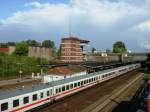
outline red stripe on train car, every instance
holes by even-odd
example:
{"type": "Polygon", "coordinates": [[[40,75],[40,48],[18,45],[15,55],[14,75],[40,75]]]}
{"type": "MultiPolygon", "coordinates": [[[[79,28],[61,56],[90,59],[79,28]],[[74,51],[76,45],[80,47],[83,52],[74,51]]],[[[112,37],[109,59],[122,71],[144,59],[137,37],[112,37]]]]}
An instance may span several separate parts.
{"type": "Polygon", "coordinates": [[[148,100],[148,112],[150,112],[150,97],[148,100]]]}
{"type": "Polygon", "coordinates": [[[55,96],[54,96],[41,100],[38,101],[25,106],[19,108],[11,111],[9,112],[16,112],[21,110],[32,106],[43,102],[51,99],[51,98],[55,98],[55,97],[67,94],[80,89],[82,87],[78,87],[78,88],[73,89],[62,93],[55,96]]]}
{"type": "MultiPolygon", "coordinates": [[[[84,87],[91,85],[96,84],[96,82],[92,82],[92,83],[87,84],[80,87],[75,88],[71,90],[66,91],[62,93],[55,95],[45,99],[41,100],[38,101],[27,105],[19,108],[17,109],[15,109],[9,112],[17,112],[24,109],[32,106],[43,102],[49,100],[51,99],[49,98],[53,98],[63,95],[73,92],[77,90],[79,90],[84,87]]],[[[99,83],[101,83],[101,82],[106,80],[112,78],[112,76],[110,77],[103,78],[102,81],[101,79],[99,83]]]]}

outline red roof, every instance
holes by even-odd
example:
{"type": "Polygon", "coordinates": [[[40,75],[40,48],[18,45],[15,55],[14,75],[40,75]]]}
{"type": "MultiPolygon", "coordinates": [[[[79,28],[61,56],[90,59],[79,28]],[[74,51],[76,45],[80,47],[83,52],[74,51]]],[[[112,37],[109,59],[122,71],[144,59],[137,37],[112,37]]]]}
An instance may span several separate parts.
{"type": "Polygon", "coordinates": [[[61,75],[68,75],[72,74],[72,72],[69,68],[68,70],[68,67],[56,67],[54,68],[53,68],[49,70],[49,73],[61,75]]]}
{"type": "Polygon", "coordinates": [[[9,52],[9,48],[0,48],[0,52],[7,53],[9,52]]]}
{"type": "Polygon", "coordinates": [[[70,66],[59,66],[49,69],[49,73],[51,74],[62,75],[72,75],[72,74],[84,71],[86,71],[86,68],[82,66],[72,65],[68,65],[70,66]]]}

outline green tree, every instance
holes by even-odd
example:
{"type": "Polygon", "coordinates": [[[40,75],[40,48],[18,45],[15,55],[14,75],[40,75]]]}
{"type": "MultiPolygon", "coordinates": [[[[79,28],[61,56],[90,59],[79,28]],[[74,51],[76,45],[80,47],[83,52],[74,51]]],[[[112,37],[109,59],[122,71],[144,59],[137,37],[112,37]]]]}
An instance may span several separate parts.
{"type": "Polygon", "coordinates": [[[36,47],[40,46],[40,43],[35,40],[28,40],[26,41],[29,46],[36,47]]]}
{"type": "Polygon", "coordinates": [[[49,40],[44,40],[42,43],[42,47],[50,48],[54,48],[55,50],[55,45],[53,41],[49,40]]]}
{"type": "Polygon", "coordinates": [[[23,41],[16,44],[16,49],[14,53],[15,54],[19,56],[27,56],[28,54],[28,44],[25,42],[23,41]]]}
{"type": "Polygon", "coordinates": [[[126,47],[124,43],[120,41],[116,41],[118,42],[114,43],[113,48],[113,52],[116,53],[123,53],[127,52],[127,51],[126,47]]]}
{"type": "Polygon", "coordinates": [[[58,49],[56,54],[58,59],[60,59],[61,53],[61,49],[60,48],[58,49]]]}

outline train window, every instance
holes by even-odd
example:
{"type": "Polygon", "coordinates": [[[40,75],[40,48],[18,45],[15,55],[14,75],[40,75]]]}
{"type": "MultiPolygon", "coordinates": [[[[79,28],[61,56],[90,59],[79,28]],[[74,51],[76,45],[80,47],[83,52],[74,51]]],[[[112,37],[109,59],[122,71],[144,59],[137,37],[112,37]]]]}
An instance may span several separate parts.
{"type": "Polygon", "coordinates": [[[86,82],[88,83],[89,79],[88,81],[88,78],[86,82]]]}
{"type": "Polygon", "coordinates": [[[78,86],[80,86],[80,82],[78,82],[78,86]]]}
{"type": "Polygon", "coordinates": [[[62,89],[62,91],[65,91],[65,86],[63,86],[62,89]]]}
{"type": "Polygon", "coordinates": [[[40,98],[43,98],[43,92],[40,93],[40,98]]]}
{"type": "Polygon", "coordinates": [[[32,97],[33,102],[34,101],[37,100],[37,94],[34,94],[32,97]]]}
{"type": "Polygon", "coordinates": [[[24,97],[23,102],[24,104],[29,103],[29,97],[24,97]]]}
{"type": "Polygon", "coordinates": [[[81,81],[81,87],[83,85],[83,81],[81,81]]]}
{"type": "Polygon", "coordinates": [[[71,90],[73,88],[73,84],[71,84],[70,86],[71,90]]]}
{"type": "Polygon", "coordinates": [[[13,107],[15,107],[19,106],[19,99],[15,100],[13,100],[13,107]]]}
{"type": "Polygon", "coordinates": [[[50,96],[50,92],[48,90],[47,92],[47,96],[50,96]]]}
{"type": "Polygon", "coordinates": [[[61,88],[59,88],[59,92],[61,92],[61,88]]]}
{"type": "Polygon", "coordinates": [[[56,89],[56,93],[60,92],[58,91],[60,90],[56,89]]]}
{"type": "Polygon", "coordinates": [[[52,95],[52,89],[50,89],[50,95],[52,95]]]}
{"type": "Polygon", "coordinates": [[[84,80],[84,84],[86,84],[86,80],[84,80]]]}
{"type": "Polygon", "coordinates": [[[8,108],[8,102],[1,104],[1,111],[6,111],[8,108]]]}
{"type": "Polygon", "coordinates": [[[77,83],[74,83],[74,87],[77,87],[77,83]]]}
{"type": "Polygon", "coordinates": [[[69,85],[67,85],[66,88],[66,90],[69,90],[69,85]]]}
{"type": "Polygon", "coordinates": [[[98,80],[98,77],[96,77],[96,80],[98,80]]]}

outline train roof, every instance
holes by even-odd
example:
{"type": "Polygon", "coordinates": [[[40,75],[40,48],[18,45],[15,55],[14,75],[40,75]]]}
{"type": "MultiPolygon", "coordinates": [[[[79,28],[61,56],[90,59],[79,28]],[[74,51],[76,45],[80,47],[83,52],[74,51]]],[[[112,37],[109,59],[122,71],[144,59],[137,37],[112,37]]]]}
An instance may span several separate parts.
{"type": "Polygon", "coordinates": [[[43,84],[42,83],[38,85],[36,85],[29,87],[25,87],[20,89],[14,90],[10,90],[0,91],[0,100],[1,100],[17,96],[30,93],[31,92],[35,92],[40,90],[45,89],[56,86],[65,84],[69,82],[72,82],[86,78],[88,78],[92,76],[96,76],[96,75],[109,72],[113,70],[116,70],[122,67],[117,67],[119,68],[115,68],[101,71],[93,73],[88,74],[86,75],[80,76],[69,78],[64,79],[62,80],[54,81],[49,83],[43,84]]]}

